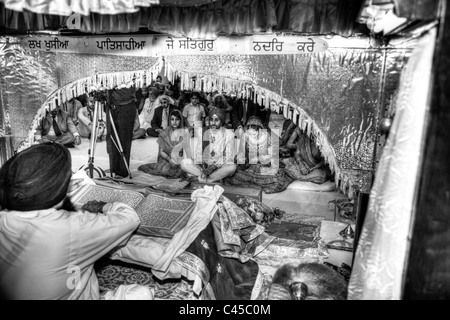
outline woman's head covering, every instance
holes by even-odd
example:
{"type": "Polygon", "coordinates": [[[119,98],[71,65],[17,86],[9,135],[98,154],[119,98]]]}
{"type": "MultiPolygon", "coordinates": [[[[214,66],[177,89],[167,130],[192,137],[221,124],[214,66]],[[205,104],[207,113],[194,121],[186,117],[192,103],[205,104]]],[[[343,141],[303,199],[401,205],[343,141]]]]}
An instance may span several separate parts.
{"type": "Polygon", "coordinates": [[[11,210],[26,211],[47,209],[54,206],[63,200],[66,196],[72,172],[71,168],[72,164],[70,151],[64,145],[53,143],[34,145],[13,156],[4,164],[0,170],[0,207],[11,210]]]}
{"type": "Polygon", "coordinates": [[[251,125],[255,125],[259,127],[260,129],[264,129],[264,126],[260,118],[256,116],[251,116],[248,120],[246,126],[249,127],[251,125]]]}
{"type": "MultiPolygon", "coordinates": [[[[174,115],[178,118],[180,119],[180,124],[179,129],[184,128],[184,119],[181,111],[177,109],[173,109],[170,113],[169,116],[169,124],[170,122],[171,116],[174,115]]],[[[169,126],[169,127],[171,128],[170,124],[169,126]]]]}
{"type": "Polygon", "coordinates": [[[224,123],[226,115],[224,110],[219,108],[212,108],[209,113],[209,118],[211,119],[213,115],[215,115],[220,119],[222,123],[224,123]]]}

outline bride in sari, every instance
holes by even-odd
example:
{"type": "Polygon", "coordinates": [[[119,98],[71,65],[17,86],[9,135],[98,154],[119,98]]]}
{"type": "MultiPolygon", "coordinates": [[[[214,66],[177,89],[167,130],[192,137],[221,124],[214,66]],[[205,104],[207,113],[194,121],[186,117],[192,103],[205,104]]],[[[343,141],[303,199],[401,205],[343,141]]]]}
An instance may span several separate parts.
{"type": "Polygon", "coordinates": [[[287,148],[295,150],[293,157],[282,159],[282,162],[285,166],[284,170],[288,176],[295,180],[302,181],[312,182],[317,184],[321,184],[327,181],[330,177],[331,172],[327,167],[320,151],[316,145],[313,137],[311,138],[306,135],[300,128],[296,127],[294,131],[286,144],[287,148]]]}
{"type": "Polygon", "coordinates": [[[183,148],[176,148],[174,152],[174,147],[182,144],[183,140],[189,137],[187,128],[185,128],[184,121],[181,111],[175,108],[169,115],[169,126],[161,132],[157,140],[159,147],[158,157],[156,163],[151,163],[139,166],[138,170],[142,171],[149,174],[161,176],[168,178],[179,178],[184,177],[184,172],[181,170],[180,163],[183,158],[183,148]]]}
{"type": "Polygon", "coordinates": [[[230,185],[249,187],[261,187],[267,193],[282,192],[293,180],[283,172],[285,171],[279,168],[278,148],[273,145],[273,139],[278,139],[278,137],[272,134],[270,129],[265,128],[259,117],[255,116],[251,116],[248,121],[246,126],[246,130],[242,136],[240,142],[239,150],[236,158],[238,166],[234,175],[224,180],[225,184],[230,185]]]}

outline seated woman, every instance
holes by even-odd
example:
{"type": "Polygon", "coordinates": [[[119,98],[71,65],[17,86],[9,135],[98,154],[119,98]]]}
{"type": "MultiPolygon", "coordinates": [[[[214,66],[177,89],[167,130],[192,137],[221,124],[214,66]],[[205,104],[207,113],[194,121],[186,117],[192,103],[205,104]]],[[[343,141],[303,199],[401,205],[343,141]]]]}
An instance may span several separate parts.
{"type": "Polygon", "coordinates": [[[286,119],[282,113],[280,114],[276,112],[277,108],[276,102],[272,101],[270,105],[270,113],[268,122],[268,126],[273,132],[279,136],[279,155],[281,159],[286,158],[293,156],[293,150],[289,149],[286,145],[289,139],[292,135],[296,127],[297,127],[293,121],[289,119],[286,119]]]}
{"type": "Polygon", "coordinates": [[[188,130],[185,128],[182,114],[180,110],[174,109],[169,115],[169,126],[161,132],[157,140],[159,148],[157,163],[151,163],[139,166],[138,170],[154,175],[163,176],[167,178],[177,178],[184,177],[184,173],[179,164],[183,156],[183,150],[177,153],[177,152],[172,153],[173,148],[177,145],[181,143],[188,134],[188,130]]]}
{"type": "Polygon", "coordinates": [[[314,183],[321,184],[327,181],[330,175],[329,169],[326,168],[324,160],[319,149],[316,145],[314,139],[307,136],[300,128],[296,127],[296,128],[286,144],[289,149],[295,150],[293,157],[287,158],[281,160],[285,166],[284,170],[288,176],[295,180],[312,182],[314,183]]]}
{"type": "Polygon", "coordinates": [[[251,116],[247,122],[246,129],[241,139],[237,159],[238,166],[235,174],[224,181],[226,185],[231,185],[249,187],[261,187],[267,193],[271,193],[280,192],[286,189],[289,184],[293,181],[290,177],[285,174],[283,170],[279,168],[279,163],[278,150],[272,146],[272,139],[277,137],[272,137],[271,131],[263,126],[262,121],[257,116],[251,116]]]}

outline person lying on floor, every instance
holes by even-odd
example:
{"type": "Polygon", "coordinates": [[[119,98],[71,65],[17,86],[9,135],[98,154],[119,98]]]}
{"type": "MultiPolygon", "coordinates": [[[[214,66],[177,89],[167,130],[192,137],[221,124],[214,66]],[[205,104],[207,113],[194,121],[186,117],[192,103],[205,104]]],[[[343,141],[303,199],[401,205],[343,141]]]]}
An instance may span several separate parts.
{"type": "Polygon", "coordinates": [[[79,133],[69,114],[61,109],[60,105],[57,104],[55,108],[50,107],[46,111],[45,117],[41,119],[36,129],[35,136],[35,140],[40,143],[53,142],[62,144],[68,147],[74,147],[74,144],[77,145],[81,144],[81,138],[79,133]]]}
{"type": "Polygon", "coordinates": [[[189,151],[186,152],[187,158],[181,161],[181,167],[188,175],[192,176],[200,182],[205,183],[211,183],[220,181],[226,177],[233,175],[236,169],[236,164],[234,163],[235,137],[233,131],[222,126],[226,116],[224,110],[217,108],[213,108],[209,113],[209,128],[203,131],[203,141],[199,143],[197,139],[198,134],[194,134],[194,137],[190,139],[190,143],[185,142],[185,146],[189,151]],[[198,152],[199,148],[196,146],[201,146],[201,152],[198,152]],[[197,159],[201,159],[199,162],[197,159]]]}
{"type": "Polygon", "coordinates": [[[170,125],[164,130],[160,134],[157,140],[159,147],[157,162],[139,166],[138,170],[142,171],[149,174],[163,176],[167,178],[180,178],[184,176],[184,171],[180,168],[180,163],[184,155],[182,145],[183,139],[189,139],[189,131],[185,127],[181,110],[173,109],[169,116],[170,122],[169,120],[170,125]],[[181,146],[178,148],[173,152],[175,146],[181,146]]]}
{"type": "MultiPolygon", "coordinates": [[[[94,267],[95,262],[119,245],[124,245],[141,222],[137,214],[129,205],[119,203],[87,202],[80,211],[75,210],[67,194],[71,188],[72,164],[70,151],[61,144],[47,143],[32,146],[13,156],[0,168],[0,290],[6,299],[49,300],[64,299],[100,299],[99,287],[94,267]]],[[[149,293],[148,287],[142,291],[149,293]]]]}
{"type": "Polygon", "coordinates": [[[293,181],[279,167],[278,148],[273,145],[273,139],[278,139],[278,137],[273,136],[270,130],[265,128],[259,117],[255,116],[251,116],[248,120],[244,134],[241,136],[239,150],[236,157],[237,167],[236,173],[232,176],[225,179],[224,182],[227,185],[262,188],[267,193],[282,192],[293,181]]]}
{"type": "Polygon", "coordinates": [[[320,151],[313,138],[308,137],[299,127],[296,127],[286,144],[287,148],[294,150],[294,156],[292,157],[283,159],[282,161],[285,166],[284,170],[288,176],[295,180],[312,182],[317,184],[321,184],[329,180],[331,172],[327,167],[320,151]]]}

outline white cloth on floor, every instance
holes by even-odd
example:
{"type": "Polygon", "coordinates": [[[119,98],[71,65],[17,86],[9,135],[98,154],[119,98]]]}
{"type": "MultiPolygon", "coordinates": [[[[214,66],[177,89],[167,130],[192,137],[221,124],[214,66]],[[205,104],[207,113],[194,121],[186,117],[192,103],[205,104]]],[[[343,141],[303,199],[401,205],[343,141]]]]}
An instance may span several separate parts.
{"type": "Polygon", "coordinates": [[[166,278],[170,266],[174,258],[184,251],[195,239],[201,231],[205,229],[212,219],[217,209],[217,201],[223,192],[223,188],[219,186],[207,186],[196,190],[192,193],[191,198],[192,201],[196,201],[196,205],[185,227],[174,235],[170,242],[168,243],[159,259],[155,263],[152,269],[152,273],[157,277],[162,280],[166,278]]]}
{"type": "Polygon", "coordinates": [[[134,284],[129,285],[121,285],[114,289],[115,290],[110,290],[106,292],[101,295],[100,300],[154,300],[154,289],[142,285],[134,284]]]}

